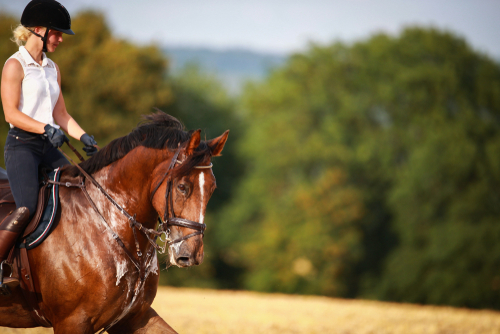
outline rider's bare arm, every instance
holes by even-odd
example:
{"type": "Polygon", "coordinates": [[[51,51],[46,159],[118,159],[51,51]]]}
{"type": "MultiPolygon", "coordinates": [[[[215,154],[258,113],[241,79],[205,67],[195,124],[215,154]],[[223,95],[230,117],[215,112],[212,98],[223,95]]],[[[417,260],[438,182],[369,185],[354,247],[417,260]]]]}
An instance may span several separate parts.
{"type": "Polygon", "coordinates": [[[43,134],[45,130],[44,129],[45,124],[41,122],[37,121],[23,113],[19,110],[19,106],[22,86],[22,81],[24,77],[23,69],[20,63],[14,59],[9,59],[3,68],[1,82],[1,98],[4,112],[5,120],[16,127],[29,132],[43,134]]]}

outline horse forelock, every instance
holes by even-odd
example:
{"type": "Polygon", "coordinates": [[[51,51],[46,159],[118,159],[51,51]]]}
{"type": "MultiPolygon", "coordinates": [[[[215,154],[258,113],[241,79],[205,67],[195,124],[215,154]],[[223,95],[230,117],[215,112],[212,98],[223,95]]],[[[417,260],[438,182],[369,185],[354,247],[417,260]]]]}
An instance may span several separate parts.
{"type": "MultiPolygon", "coordinates": [[[[143,121],[127,135],[113,140],[94,155],[85,161],[79,164],[87,173],[92,174],[122,158],[135,148],[141,146],[162,150],[166,149],[175,150],[189,140],[193,131],[185,131],[182,123],[174,117],[159,110],[151,115],[142,115],[143,121]]],[[[177,176],[182,176],[187,175],[192,168],[199,164],[211,155],[211,149],[203,140],[198,147],[175,172],[177,176]]],[[[80,174],[76,167],[68,166],[65,171],[70,175],[76,176],[80,174]]]]}

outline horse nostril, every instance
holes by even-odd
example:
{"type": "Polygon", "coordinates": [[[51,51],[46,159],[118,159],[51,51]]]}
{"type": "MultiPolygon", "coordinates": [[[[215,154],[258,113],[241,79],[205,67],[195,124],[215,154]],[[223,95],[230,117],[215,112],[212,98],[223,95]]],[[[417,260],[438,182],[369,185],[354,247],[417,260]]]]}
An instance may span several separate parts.
{"type": "Polygon", "coordinates": [[[190,266],[191,262],[189,257],[178,257],[176,260],[177,264],[180,266],[190,266]]]}

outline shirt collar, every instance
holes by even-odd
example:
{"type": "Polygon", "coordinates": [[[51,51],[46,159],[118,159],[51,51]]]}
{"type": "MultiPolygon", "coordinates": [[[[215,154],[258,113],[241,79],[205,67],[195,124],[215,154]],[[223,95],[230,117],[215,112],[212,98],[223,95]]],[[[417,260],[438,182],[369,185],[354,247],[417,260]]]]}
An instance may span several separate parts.
{"type": "MultiPolygon", "coordinates": [[[[19,51],[27,65],[30,64],[32,64],[40,66],[32,57],[29,52],[28,52],[24,46],[20,46],[19,49],[19,51]]],[[[45,67],[47,64],[47,58],[45,54],[46,53],[42,53],[42,67],[45,67]]]]}

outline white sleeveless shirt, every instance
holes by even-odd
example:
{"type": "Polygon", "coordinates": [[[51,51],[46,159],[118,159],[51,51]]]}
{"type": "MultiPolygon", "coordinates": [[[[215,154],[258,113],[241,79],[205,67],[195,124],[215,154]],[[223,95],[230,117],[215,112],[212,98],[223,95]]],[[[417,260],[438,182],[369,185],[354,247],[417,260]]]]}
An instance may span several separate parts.
{"type": "MultiPolygon", "coordinates": [[[[34,119],[43,123],[52,125],[53,127],[60,128],[55,123],[53,117],[53,111],[58,99],[60,92],[60,88],[57,79],[57,68],[54,62],[45,56],[44,52],[42,57],[43,59],[41,66],[34,60],[24,46],[21,46],[17,52],[8,59],[13,58],[18,60],[22,66],[24,73],[24,78],[22,82],[22,87],[19,106],[20,111],[34,119]]],[[[10,124],[11,128],[15,126],[10,124]]]]}

